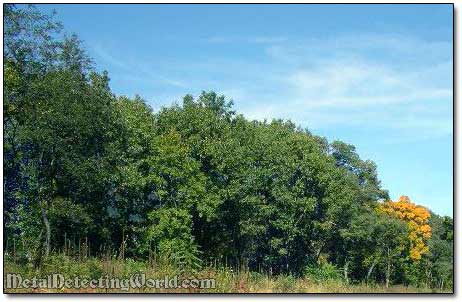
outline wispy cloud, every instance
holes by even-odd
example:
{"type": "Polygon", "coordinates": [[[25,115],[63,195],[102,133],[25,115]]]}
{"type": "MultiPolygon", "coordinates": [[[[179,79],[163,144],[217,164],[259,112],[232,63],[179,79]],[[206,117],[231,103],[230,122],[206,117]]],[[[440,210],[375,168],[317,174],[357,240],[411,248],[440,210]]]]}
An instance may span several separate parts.
{"type": "Polygon", "coordinates": [[[100,45],[95,45],[93,50],[98,57],[107,64],[124,72],[120,76],[122,79],[134,82],[142,83],[159,84],[168,85],[183,88],[188,87],[183,81],[164,76],[155,72],[154,68],[151,68],[147,65],[133,58],[121,57],[113,54],[107,49],[100,45]]]}
{"type": "Polygon", "coordinates": [[[450,64],[445,64],[427,67],[421,70],[415,71],[393,69],[385,64],[380,64],[353,59],[333,62],[318,62],[314,67],[307,69],[299,69],[287,75],[287,83],[294,89],[296,102],[309,107],[343,106],[350,107],[365,107],[383,105],[390,105],[398,103],[421,102],[438,99],[447,100],[452,98],[452,86],[447,82],[442,85],[435,85],[435,82],[451,74],[450,64]]]}
{"type": "Polygon", "coordinates": [[[208,43],[217,43],[215,44],[224,43],[236,43],[257,44],[276,44],[285,42],[289,40],[287,37],[277,36],[213,36],[205,39],[204,41],[208,43]]]}
{"type": "MultiPolygon", "coordinates": [[[[259,102],[242,105],[249,117],[260,119],[272,117],[283,118],[290,118],[296,122],[316,128],[344,126],[397,129],[403,133],[408,132],[423,139],[430,137],[452,134],[452,52],[450,43],[438,41],[426,41],[404,36],[386,36],[369,35],[365,36],[349,36],[326,40],[313,40],[267,46],[266,53],[275,67],[273,72],[268,77],[266,86],[278,87],[278,92],[265,98],[264,110],[259,102]],[[415,104],[428,109],[426,112],[415,110],[415,104]]],[[[247,89],[248,95],[247,99],[260,97],[257,90],[250,86],[242,89],[247,89]]],[[[255,86],[265,85],[260,82],[253,82],[255,86]]]]}
{"type": "MultiPolygon", "coordinates": [[[[216,90],[234,99],[237,109],[249,118],[261,120],[275,118],[291,119],[301,125],[316,129],[334,127],[364,127],[397,131],[413,140],[452,134],[452,44],[447,41],[429,41],[410,36],[386,34],[351,34],[332,38],[311,38],[299,39],[277,36],[218,36],[208,38],[198,43],[230,43],[255,45],[254,51],[261,52],[261,56],[249,58],[230,55],[224,57],[216,54],[205,58],[187,58],[189,61],[175,60],[157,62],[155,66],[135,58],[119,57],[102,47],[96,47],[95,52],[103,60],[117,68],[124,70],[122,78],[133,83],[155,84],[172,87],[170,103],[177,100],[178,91],[197,94],[202,90],[216,90]]],[[[162,90],[157,97],[163,103],[168,103],[168,93],[162,90]]]]}
{"type": "Polygon", "coordinates": [[[95,45],[92,49],[98,57],[104,61],[105,65],[109,64],[122,69],[127,69],[128,67],[125,61],[123,60],[117,59],[109,52],[103,47],[100,45],[95,45]]]}

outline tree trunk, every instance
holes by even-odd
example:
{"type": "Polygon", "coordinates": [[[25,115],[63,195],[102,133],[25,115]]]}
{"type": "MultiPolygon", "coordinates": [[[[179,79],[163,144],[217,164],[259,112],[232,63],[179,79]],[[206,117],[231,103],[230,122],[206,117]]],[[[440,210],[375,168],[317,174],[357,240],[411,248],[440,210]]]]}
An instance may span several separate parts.
{"type": "Polygon", "coordinates": [[[49,221],[47,217],[46,211],[42,203],[41,206],[41,211],[43,222],[45,226],[45,232],[46,230],[44,246],[45,250],[44,255],[46,257],[48,257],[50,250],[51,230],[49,221]]]}
{"type": "Polygon", "coordinates": [[[375,258],[369,269],[366,277],[366,281],[368,284],[371,275],[375,266],[377,263],[376,259],[375,258]]]}
{"type": "Polygon", "coordinates": [[[320,257],[325,245],[325,243],[322,243],[318,250],[316,252],[316,262],[319,266],[320,264],[320,257]]]}
{"type": "Polygon", "coordinates": [[[390,287],[389,286],[390,280],[391,269],[390,252],[389,248],[387,248],[387,261],[386,278],[386,288],[390,287]]]}
{"type": "MultiPolygon", "coordinates": [[[[47,200],[46,196],[50,196],[48,194],[44,193],[44,189],[43,182],[40,177],[40,173],[37,175],[38,179],[39,186],[38,193],[38,199],[41,211],[41,214],[43,222],[45,226],[45,231],[46,231],[45,235],[44,250],[44,257],[48,257],[50,251],[51,229],[49,221],[47,216],[46,209],[46,204],[47,206],[46,200],[47,200]]],[[[44,155],[43,151],[42,151],[39,158],[39,172],[43,165],[43,155],[44,155]]]]}
{"type": "Polygon", "coordinates": [[[344,278],[346,283],[349,283],[348,274],[349,261],[346,261],[344,267],[344,278]]]}

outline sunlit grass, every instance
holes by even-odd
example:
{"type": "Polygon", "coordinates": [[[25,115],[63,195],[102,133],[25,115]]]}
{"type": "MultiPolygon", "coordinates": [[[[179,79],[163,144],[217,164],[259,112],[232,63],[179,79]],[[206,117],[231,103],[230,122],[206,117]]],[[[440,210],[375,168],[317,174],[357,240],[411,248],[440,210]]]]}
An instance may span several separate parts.
{"type": "MultiPolygon", "coordinates": [[[[103,276],[126,278],[135,273],[144,273],[147,278],[161,279],[167,276],[173,276],[179,274],[183,278],[213,278],[216,282],[216,287],[212,289],[164,289],[142,288],[130,288],[129,293],[423,293],[436,292],[435,290],[423,288],[407,287],[401,285],[388,288],[380,284],[348,284],[340,280],[318,281],[305,277],[298,278],[288,275],[269,276],[268,274],[246,271],[236,271],[231,268],[223,267],[206,267],[194,273],[179,272],[175,266],[160,259],[154,262],[142,261],[137,261],[130,259],[120,259],[109,257],[105,259],[93,258],[87,258],[77,261],[70,257],[62,255],[52,255],[39,268],[35,268],[29,263],[16,263],[7,257],[5,259],[5,265],[4,274],[13,273],[20,273],[25,278],[42,277],[55,273],[63,274],[67,278],[72,278],[76,276],[83,278],[97,279],[103,276]]],[[[7,293],[21,293],[25,292],[32,293],[68,293],[73,292],[104,293],[127,292],[120,290],[92,289],[66,289],[6,289],[7,293]]]]}

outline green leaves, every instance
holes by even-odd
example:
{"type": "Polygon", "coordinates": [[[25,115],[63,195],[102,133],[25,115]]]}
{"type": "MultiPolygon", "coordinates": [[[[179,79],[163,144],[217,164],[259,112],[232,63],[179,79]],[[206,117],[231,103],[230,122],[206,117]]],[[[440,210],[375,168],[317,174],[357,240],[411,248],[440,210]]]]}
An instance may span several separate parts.
{"type": "Polygon", "coordinates": [[[148,216],[150,225],[148,226],[145,240],[150,243],[149,248],[158,250],[159,254],[163,255],[171,260],[183,270],[188,271],[194,271],[200,268],[201,264],[200,253],[191,233],[192,229],[192,221],[191,216],[188,211],[183,209],[162,207],[151,212],[148,216]]]}

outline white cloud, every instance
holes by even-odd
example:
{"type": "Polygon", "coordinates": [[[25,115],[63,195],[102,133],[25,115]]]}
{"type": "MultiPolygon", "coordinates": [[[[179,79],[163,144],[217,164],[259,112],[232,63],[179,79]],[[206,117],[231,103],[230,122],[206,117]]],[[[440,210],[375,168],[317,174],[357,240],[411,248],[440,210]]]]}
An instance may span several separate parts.
{"type": "Polygon", "coordinates": [[[215,36],[204,39],[206,43],[214,43],[218,44],[225,43],[238,43],[259,44],[275,44],[284,42],[288,41],[288,37],[276,36],[221,36],[215,36]]]}
{"type": "Polygon", "coordinates": [[[100,45],[96,45],[92,48],[96,55],[100,58],[105,62],[115,66],[122,69],[127,69],[128,67],[125,61],[125,60],[116,59],[113,55],[108,52],[105,48],[100,45]]]}
{"type": "Polygon", "coordinates": [[[452,89],[450,83],[446,83],[441,87],[435,85],[434,81],[451,74],[451,70],[447,64],[439,65],[435,67],[430,66],[420,71],[398,71],[384,65],[371,62],[355,61],[345,61],[325,62],[313,68],[297,70],[287,76],[287,81],[294,89],[296,103],[311,107],[339,106],[354,107],[359,106],[363,107],[401,103],[420,102],[437,99],[452,100],[452,89]],[[440,68],[444,65],[448,68],[440,68]]]}
{"type": "Polygon", "coordinates": [[[181,88],[185,88],[188,86],[183,81],[164,76],[158,73],[154,72],[154,68],[151,68],[147,65],[133,58],[119,57],[115,55],[100,45],[96,45],[93,49],[97,56],[107,63],[123,71],[120,77],[125,80],[141,83],[160,84],[178,87],[181,88]]]}
{"type": "MultiPolygon", "coordinates": [[[[299,41],[292,37],[270,36],[235,36],[211,37],[201,42],[248,44],[262,45],[254,49],[261,52],[261,56],[251,58],[229,55],[225,57],[216,55],[205,58],[189,58],[185,61],[168,59],[151,63],[135,59],[119,58],[102,48],[94,50],[101,58],[110,64],[125,71],[123,78],[133,83],[148,83],[171,86],[170,91],[159,92],[158,98],[162,104],[168,104],[168,93],[172,95],[170,102],[174,101],[179,91],[196,94],[203,90],[214,90],[234,99],[237,111],[252,119],[286,118],[309,128],[350,127],[364,127],[390,130],[424,139],[437,136],[452,134],[452,44],[446,41],[430,41],[402,35],[380,34],[338,36],[334,38],[307,38],[299,41]]],[[[154,88],[151,95],[156,101],[154,88]]]]}
{"type": "MultiPolygon", "coordinates": [[[[266,85],[261,82],[254,83],[255,86],[271,86],[274,91],[277,86],[278,92],[266,98],[262,109],[261,103],[246,104],[242,106],[249,117],[260,119],[273,117],[278,118],[289,118],[301,124],[316,128],[326,128],[336,126],[347,126],[399,130],[402,135],[407,134],[424,139],[432,137],[452,134],[452,47],[449,42],[427,41],[405,36],[392,36],[365,35],[340,37],[326,40],[314,39],[293,44],[272,45],[266,48],[266,54],[273,62],[275,73],[269,74],[266,85]],[[421,107],[416,111],[416,105],[421,107]]],[[[260,97],[258,91],[251,87],[247,87],[248,99],[260,97]]]]}

